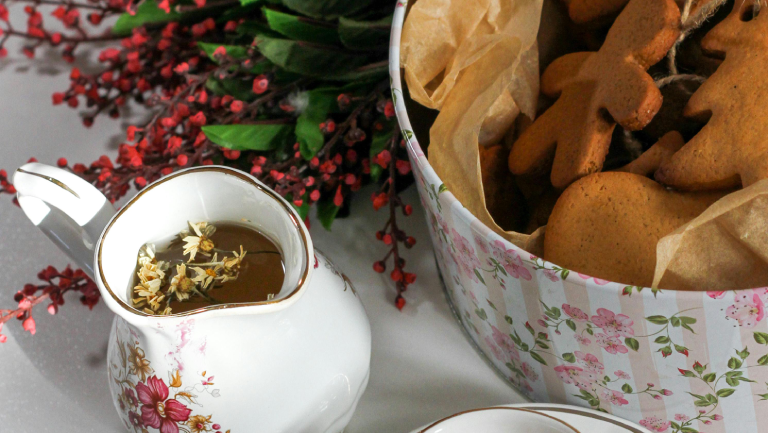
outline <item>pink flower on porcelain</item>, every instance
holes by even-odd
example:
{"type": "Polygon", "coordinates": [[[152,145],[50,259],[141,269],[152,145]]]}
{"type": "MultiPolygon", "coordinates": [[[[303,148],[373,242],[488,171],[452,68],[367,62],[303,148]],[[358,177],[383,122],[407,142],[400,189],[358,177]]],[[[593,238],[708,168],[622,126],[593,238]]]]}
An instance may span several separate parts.
{"type": "Polygon", "coordinates": [[[584,366],[588,371],[594,372],[602,374],[604,370],[604,365],[599,361],[597,357],[592,354],[588,353],[584,353],[580,351],[575,351],[574,354],[578,360],[580,364],[584,366]]]}
{"type": "Polygon", "coordinates": [[[174,399],[168,399],[169,393],[169,389],[163,381],[155,376],[148,377],[146,383],[139,382],[136,386],[138,398],[143,404],[141,408],[141,413],[142,421],[144,425],[158,429],[162,433],[179,433],[179,429],[177,423],[187,421],[191,412],[186,406],[174,399]]]}
{"type": "Polygon", "coordinates": [[[601,333],[595,335],[596,340],[597,344],[601,347],[607,352],[611,354],[615,354],[620,353],[624,354],[628,353],[628,348],[625,346],[623,344],[619,338],[615,336],[611,336],[601,333]]]}
{"type": "Polygon", "coordinates": [[[583,369],[579,367],[570,365],[557,365],[554,369],[561,381],[567,384],[574,384],[580,380],[580,375],[583,369]]]}
{"type": "Polygon", "coordinates": [[[603,329],[606,334],[610,336],[615,336],[630,337],[634,335],[634,331],[632,327],[634,321],[624,314],[619,314],[617,315],[611,311],[604,308],[599,308],[597,311],[597,315],[592,316],[592,322],[597,326],[603,329]]]}
{"type": "Polygon", "coordinates": [[[684,422],[682,423],[689,421],[690,419],[691,418],[686,415],[682,414],[676,414],[675,416],[675,420],[679,422],[684,422]]]}
{"type": "Polygon", "coordinates": [[[765,316],[765,298],[766,288],[761,289],[745,290],[734,293],[735,303],[726,309],[726,313],[727,317],[736,320],[740,326],[747,328],[754,328],[765,316]]]}
{"type": "Polygon", "coordinates": [[[725,296],[726,292],[724,291],[708,291],[706,292],[708,296],[714,299],[721,299],[725,296]]]}
{"type": "Polygon", "coordinates": [[[504,243],[498,240],[492,242],[493,254],[510,276],[517,279],[521,278],[525,280],[531,280],[532,276],[526,267],[524,267],[522,259],[517,252],[512,249],[506,249],[504,243]]]}
{"type": "Polygon", "coordinates": [[[663,399],[661,395],[655,395],[652,397],[656,400],[661,400],[663,399]]]}
{"type": "Polygon", "coordinates": [[[576,307],[572,307],[571,305],[567,304],[562,304],[562,308],[565,313],[574,320],[578,322],[586,322],[589,320],[589,316],[584,312],[580,309],[576,307]]]}
{"type": "Polygon", "coordinates": [[[618,370],[614,372],[614,375],[619,379],[630,380],[631,378],[629,374],[621,370],[618,370]]]}
{"type": "Polygon", "coordinates": [[[551,269],[546,269],[542,272],[547,278],[553,282],[561,281],[560,280],[560,279],[555,271],[551,269]]]}
{"type": "Polygon", "coordinates": [[[591,340],[588,338],[579,334],[574,334],[574,339],[581,344],[585,346],[587,346],[591,344],[591,340]]]}
{"type": "Polygon", "coordinates": [[[540,326],[545,328],[547,327],[547,323],[543,320],[542,319],[538,319],[537,322],[540,326]]]}
{"type": "Polygon", "coordinates": [[[673,395],[673,392],[670,390],[666,389],[662,389],[661,391],[664,396],[669,396],[673,395]]]}
{"type": "Polygon", "coordinates": [[[713,420],[718,421],[723,419],[723,416],[718,414],[717,414],[712,417],[713,420]]]}
{"type": "Polygon", "coordinates": [[[522,362],[521,369],[524,375],[530,380],[534,382],[538,380],[539,379],[538,375],[535,371],[531,365],[526,362],[522,362]]]}
{"type": "Polygon", "coordinates": [[[533,392],[533,388],[531,386],[527,381],[523,380],[521,380],[519,385],[521,389],[528,393],[532,393],[533,392]]]}
{"type": "Polygon", "coordinates": [[[457,250],[458,258],[452,256],[459,267],[463,272],[467,276],[474,282],[479,282],[479,281],[475,273],[476,268],[480,267],[481,263],[477,257],[473,248],[467,239],[460,235],[455,229],[451,229],[451,235],[454,246],[457,250]]]}
{"type": "Polygon", "coordinates": [[[134,427],[139,428],[143,427],[144,425],[141,416],[137,413],[133,411],[129,411],[128,416],[130,424],[134,427]]]}
{"type": "Polygon", "coordinates": [[[493,340],[502,350],[508,353],[511,358],[516,360],[520,360],[520,356],[518,351],[513,341],[510,336],[503,333],[497,328],[491,324],[493,340]]]}
{"type": "Polygon", "coordinates": [[[446,235],[450,232],[449,229],[448,225],[439,213],[434,215],[436,216],[435,217],[438,225],[446,234],[446,235]]]}
{"type": "Polygon", "coordinates": [[[503,362],[507,362],[507,361],[502,350],[498,347],[490,336],[486,336],[484,340],[493,354],[495,358],[499,361],[503,362]]]}
{"type": "Polygon", "coordinates": [[[609,283],[611,281],[598,278],[594,278],[588,275],[580,273],[576,272],[581,278],[586,280],[593,279],[596,284],[599,285],[605,285],[609,283]]]}
{"type": "Polygon", "coordinates": [[[670,421],[664,421],[657,417],[653,416],[649,416],[640,421],[639,424],[647,428],[648,429],[659,433],[664,432],[670,427],[671,423],[670,421]]]}
{"type": "Polygon", "coordinates": [[[621,406],[629,404],[628,400],[625,399],[623,393],[619,391],[606,389],[602,394],[603,398],[608,401],[612,404],[616,406],[621,406]]]}
{"type": "Polygon", "coordinates": [[[601,380],[602,376],[601,374],[590,370],[583,370],[575,380],[574,383],[578,388],[589,391],[593,390],[597,387],[594,385],[601,380]]]}
{"type": "Polygon", "coordinates": [[[487,254],[489,254],[488,244],[484,238],[478,234],[473,234],[474,241],[479,250],[487,254]]]}

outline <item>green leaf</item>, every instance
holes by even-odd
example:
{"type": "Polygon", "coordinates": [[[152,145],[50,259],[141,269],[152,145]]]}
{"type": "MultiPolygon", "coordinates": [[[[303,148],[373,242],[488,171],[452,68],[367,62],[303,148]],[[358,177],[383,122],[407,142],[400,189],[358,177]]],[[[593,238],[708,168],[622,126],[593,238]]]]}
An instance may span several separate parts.
{"type": "Polygon", "coordinates": [[[768,365],[768,355],[763,355],[765,356],[760,357],[757,362],[760,365],[768,365]]]}
{"type": "Polygon", "coordinates": [[[389,40],[392,21],[392,15],[391,15],[376,21],[359,21],[343,17],[339,19],[338,33],[342,43],[347,47],[353,49],[380,49],[387,46],[389,40]]]}
{"type": "Polygon", "coordinates": [[[733,394],[736,390],[731,388],[725,388],[717,391],[716,394],[719,397],[724,398],[729,396],[733,394]]]}
{"type": "Polygon", "coordinates": [[[480,308],[479,308],[475,310],[475,312],[479,318],[483,320],[487,320],[487,315],[484,309],[480,308]]]}
{"type": "Polygon", "coordinates": [[[388,73],[388,64],[386,61],[382,61],[361,66],[349,71],[341,72],[336,73],[336,74],[323,77],[324,80],[331,81],[352,81],[359,82],[378,81],[385,77],[388,73]]]}
{"type": "Polygon", "coordinates": [[[393,136],[395,131],[390,128],[384,128],[384,131],[374,131],[369,154],[370,158],[370,173],[371,177],[374,181],[378,181],[383,169],[380,165],[374,162],[377,155],[386,148],[393,136]]]}
{"type": "Polygon", "coordinates": [[[691,378],[692,377],[696,377],[694,372],[690,370],[681,370],[681,373],[683,376],[691,378]]]}
{"type": "Polygon", "coordinates": [[[544,365],[547,365],[546,361],[537,353],[535,352],[529,352],[531,357],[538,362],[544,365]]]}
{"type": "Polygon", "coordinates": [[[670,338],[666,336],[658,336],[654,341],[655,343],[662,344],[666,344],[670,342],[670,338]]]}
{"type": "Polygon", "coordinates": [[[633,388],[627,383],[625,383],[621,388],[624,393],[630,394],[633,392],[633,388]]]}
{"type": "Polygon", "coordinates": [[[680,316],[680,320],[685,324],[694,324],[698,321],[695,318],[686,316],[680,316]]]}
{"type": "Polygon", "coordinates": [[[480,281],[481,282],[485,285],[486,284],[482,276],[478,270],[476,269],[474,269],[474,272],[477,277],[480,281]]]}
{"type": "Polygon", "coordinates": [[[706,382],[711,383],[715,381],[716,377],[716,373],[712,372],[707,374],[702,377],[706,382]]]}
{"type": "Polygon", "coordinates": [[[211,125],[203,126],[202,129],[208,139],[220,146],[234,150],[249,150],[268,151],[276,149],[285,142],[286,138],[291,132],[293,126],[286,124],[237,124],[235,125],[211,125]]]}
{"type": "Polygon", "coordinates": [[[689,350],[685,347],[680,345],[674,344],[675,349],[678,353],[685,354],[689,350]]]}
{"type": "Polygon", "coordinates": [[[208,57],[218,63],[214,57],[213,54],[216,49],[222,46],[226,49],[227,55],[233,58],[238,59],[245,58],[247,54],[248,47],[241,46],[235,45],[227,45],[201,42],[197,42],[198,47],[204,51],[208,57]]]}
{"type": "Polygon", "coordinates": [[[332,224],[335,219],[340,207],[335,205],[332,200],[328,199],[318,201],[317,206],[317,216],[320,221],[322,225],[325,229],[330,231],[332,224]]]}
{"type": "Polygon", "coordinates": [[[334,26],[324,22],[279,11],[268,7],[264,7],[263,12],[269,26],[269,28],[293,40],[306,41],[334,45],[340,43],[339,34],[334,26]]]}
{"type": "Polygon", "coordinates": [[[670,317],[669,321],[672,325],[674,327],[679,327],[681,323],[681,321],[678,317],[674,316],[670,317]]]}
{"type": "Polygon", "coordinates": [[[549,346],[543,342],[541,341],[536,341],[535,345],[536,344],[539,347],[546,350],[547,349],[549,349],[549,346]]]}
{"type": "Polygon", "coordinates": [[[747,347],[746,347],[741,351],[736,351],[737,355],[743,360],[747,358],[750,354],[747,347]]]}
{"type": "Polygon", "coordinates": [[[638,351],[639,347],[639,342],[634,338],[625,338],[625,342],[627,346],[628,347],[635,351],[638,351]]]}
{"type": "Polygon", "coordinates": [[[443,183],[438,188],[438,194],[439,194],[448,190],[447,186],[443,183]]]}
{"type": "Polygon", "coordinates": [[[728,362],[727,364],[728,368],[732,369],[737,369],[741,367],[743,362],[739,359],[735,357],[731,357],[728,362]]]}
{"type": "Polygon", "coordinates": [[[514,324],[513,323],[513,320],[509,315],[505,315],[505,321],[510,325],[514,324]]]}
{"type": "Polygon", "coordinates": [[[320,128],[320,123],[325,122],[328,118],[330,113],[338,110],[338,105],[337,98],[339,94],[343,93],[343,89],[337,88],[318,88],[307,92],[308,103],[307,107],[297,119],[295,130],[296,137],[300,145],[300,151],[303,157],[307,160],[312,159],[322,147],[326,141],[323,133],[320,128]]]}
{"type": "Polygon", "coordinates": [[[664,316],[659,315],[656,315],[652,316],[646,317],[646,320],[654,324],[660,325],[664,325],[668,323],[668,319],[664,316]]]}
{"type": "Polygon", "coordinates": [[[351,16],[365,10],[375,3],[373,0],[282,0],[282,3],[287,7],[292,10],[311,17],[321,19],[335,19],[344,16],[351,16]]]}
{"type": "Polygon", "coordinates": [[[149,24],[166,22],[179,20],[182,15],[171,8],[169,14],[159,8],[157,2],[153,0],[145,0],[138,5],[134,15],[127,13],[122,13],[111,29],[112,33],[119,35],[129,35],[133,29],[139,27],[149,24]]]}
{"type": "Polygon", "coordinates": [[[206,82],[206,87],[219,96],[230,95],[237,99],[245,102],[249,102],[255,99],[256,95],[252,91],[252,84],[242,80],[227,78],[229,79],[219,80],[211,77],[206,82]]]}
{"type": "Polygon", "coordinates": [[[576,362],[576,358],[573,353],[564,353],[562,356],[562,358],[566,361],[570,363],[574,363],[576,362]]]}
{"type": "Polygon", "coordinates": [[[571,319],[567,319],[566,321],[566,325],[573,331],[576,331],[576,326],[575,322],[571,319]]]}
{"type": "Polygon", "coordinates": [[[695,429],[690,427],[684,427],[680,430],[681,432],[682,433],[699,433],[698,430],[695,429]]]}
{"type": "Polygon", "coordinates": [[[754,332],[754,338],[757,343],[765,345],[768,345],[768,333],[758,332],[754,332]]]}
{"type": "Polygon", "coordinates": [[[256,38],[257,48],[268,60],[290,72],[312,77],[325,78],[338,74],[345,73],[366,64],[369,58],[365,55],[352,53],[341,49],[326,45],[271,37],[259,34],[256,38]]]}

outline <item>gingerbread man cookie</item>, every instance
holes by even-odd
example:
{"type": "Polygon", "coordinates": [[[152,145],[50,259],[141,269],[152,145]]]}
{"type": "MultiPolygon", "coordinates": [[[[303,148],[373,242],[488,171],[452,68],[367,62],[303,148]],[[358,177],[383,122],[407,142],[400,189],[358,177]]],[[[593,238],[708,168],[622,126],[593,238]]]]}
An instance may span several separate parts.
{"type": "Polygon", "coordinates": [[[560,98],[525,131],[513,146],[509,160],[510,171],[518,175],[543,172],[551,167],[552,186],[563,189],[579,178],[598,171],[602,168],[616,123],[630,130],[640,130],[649,123],[661,106],[662,97],[652,78],[646,72],[649,67],[662,59],[680,34],[680,11],[674,0],[631,0],[611,28],[604,44],[598,52],[586,52],[569,54],[554,61],[546,70],[541,81],[542,93],[560,98]]]}
{"type": "Polygon", "coordinates": [[[656,264],[656,247],[659,240],[699,215],[716,201],[726,195],[726,191],[698,192],[677,192],[668,190],[661,185],[646,177],[632,173],[612,172],[601,172],[582,178],[567,188],[557,202],[548,222],[544,243],[544,258],[562,267],[592,276],[631,285],[646,287],[652,285],[656,264]]]}
{"type": "Polygon", "coordinates": [[[629,0],[563,0],[568,8],[568,14],[572,21],[578,24],[583,24],[595,22],[618,14],[629,0]]]}
{"type": "Polygon", "coordinates": [[[768,66],[768,13],[754,14],[754,6],[759,0],[738,0],[730,15],[707,35],[702,42],[703,50],[724,55],[725,59],[714,74],[700,87],[690,100],[684,111],[684,115],[708,122],[703,129],[679,151],[661,165],[655,176],[658,181],[679,189],[694,190],[728,188],[740,185],[747,186],[761,179],[768,178],[768,121],[765,115],[766,102],[768,98],[768,82],[760,77],[768,66]]]}

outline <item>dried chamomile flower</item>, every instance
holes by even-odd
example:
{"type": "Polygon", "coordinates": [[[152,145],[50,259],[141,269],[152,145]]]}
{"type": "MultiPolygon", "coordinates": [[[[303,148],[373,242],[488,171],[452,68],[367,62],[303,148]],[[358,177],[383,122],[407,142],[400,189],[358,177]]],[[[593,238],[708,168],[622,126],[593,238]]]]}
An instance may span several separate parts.
{"type": "Polygon", "coordinates": [[[216,227],[205,222],[200,222],[196,224],[189,222],[189,225],[192,232],[186,230],[181,232],[179,235],[185,243],[183,255],[190,254],[190,261],[194,260],[198,251],[206,255],[215,248],[214,242],[210,239],[216,229],[216,227]]]}
{"type": "Polygon", "coordinates": [[[187,300],[195,290],[196,282],[194,281],[186,275],[186,264],[181,264],[176,266],[177,273],[171,281],[171,284],[168,290],[169,293],[174,293],[177,299],[181,301],[187,300]]]}

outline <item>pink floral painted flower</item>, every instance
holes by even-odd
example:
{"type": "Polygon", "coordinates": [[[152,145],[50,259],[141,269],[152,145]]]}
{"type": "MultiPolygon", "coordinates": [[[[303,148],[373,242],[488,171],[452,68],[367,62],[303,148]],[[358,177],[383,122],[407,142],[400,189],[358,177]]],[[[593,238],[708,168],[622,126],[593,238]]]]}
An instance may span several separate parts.
{"type": "Polygon", "coordinates": [[[139,382],[136,386],[138,398],[143,404],[141,408],[141,417],[144,425],[158,429],[162,433],[179,433],[179,429],[177,423],[187,421],[191,412],[186,406],[174,399],[168,399],[169,393],[169,389],[163,381],[155,376],[148,377],[146,383],[139,382]]]}
{"type": "Polygon", "coordinates": [[[621,370],[618,370],[614,372],[614,375],[619,379],[630,380],[631,378],[629,374],[621,370]]]}
{"type": "Polygon", "coordinates": [[[595,355],[589,353],[585,353],[580,351],[575,351],[574,354],[578,360],[580,364],[584,366],[588,371],[594,372],[602,374],[604,370],[604,366],[598,359],[595,355]]]}
{"type": "Polygon", "coordinates": [[[625,399],[623,393],[619,391],[606,389],[602,394],[603,398],[608,401],[612,404],[616,406],[621,406],[629,404],[628,400],[625,399]]]}
{"type": "Polygon", "coordinates": [[[501,362],[508,362],[501,348],[497,346],[493,340],[490,336],[486,336],[484,340],[496,359],[501,362]]]}
{"type": "Polygon", "coordinates": [[[458,233],[455,229],[451,229],[451,235],[457,254],[453,254],[451,255],[454,261],[466,276],[468,276],[473,282],[479,282],[479,281],[475,273],[476,269],[482,265],[469,241],[458,233]]]}
{"type": "Polygon", "coordinates": [[[133,411],[129,411],[128,416],[129,421],[132,426],[135,427],[140,428],[144,426],[142,419],[142,417],[137,413],[133,411]]]}
{"type": "Polygon", "coordinates": [[[508,354],[510,358],[516,360],[520,361],[520,356],[518,351],[512,339],[509,335],[503,333],[499,329],[492,325],[491,326],[492,330],[493,340],[502,350],[508,354]]]}
{"type": "Polygon", "coordinates": [[[554,369],[561,381],[567,384],[574,384],[580,380],[580,375],[583,369],[579,367],[571,365],[557,365],[554,369]]]}
{"type": "Polygon", "coordinates": [[[716,414],[712,416],[712,419],[716,421],[722,420],[723,418],[723,416],[718,414],[716,414]]]}
{"type": "Polygon", "coordinates": [[[581,344],[585,346],[587,346],[591,344],[591,340],[588,338],[579,334],[574,334],[574,339],[581,344]]]}
{"type": "Polygon", "coordinates": [[[593,279],[596,284],[599,285],[605,285],[609,283],[611,281],[597,278],[594,278],[588,275],[580,273],[577,273],[581,278],[586,280],[593,279]]]}
{"type": "Polygon", "coordinates": [[[512,249],[506,249],[505,244],[501,241],[497,240],[492,243],[493,254],[510,276],[516,279],[532,280],[532,276],[528,269],[524,266],[521,258],[517,252],[512,249]]]}
{"type": "Polygon", "coordinates": [[[135,407],[138,406],[138,400],[135,395],[133,389],[126,389],[124,392],[125,397],[126,401],[128,401],[130,405],[135,407]]]}
{"type": "Polygon", "coordinates": [[[675,420],[679,422],[686,422],[690,420],[690,417],[686,415],[682,414],[676,414],[675,416],[675,420]]]}
{"type": "Polygon", "coordinates": [[[555,271],[551,269],[546,269],[542,272],[547,278],[553,282],[557,282],[561,280],[560,279],[555,271]]]}
{"type": "Polygon", "coordinates": [[[575,380],[574,383],[578,388],[589,391],[596,389],[596,384],[601,380],[602,374],[589,370],[583,370],[575,380]]]}
{"type": "Polygon", "coordinates": [[[628,353],[628,348],[625,346],[623,344],[619,338],[615,336],[611,336],[601,333],[595,335],[597,344],[601,347],[607,352],[611,354],[615,354],[620,353],[624,354],[628,353]]]}
{"type": "Polygon", "coordinates": [[[762,321],[765,316],[766,288],[760,288],[762,289],[745,290],[734,293],[734,304],[726,309],[726,313],[727,317],[736,320],[740,326],[747,328],[752,328],[762,321]]]}
{"type": "Polygon", "coordinates": [[[538,374],[535,371],[531,365],[526,362],[523,362],[521,366],[521,370],[526,377],[530,380],[534,382],[536,382],[539,378],[538,374]]]}
{"type": "Polygon", "coordinates": [[[664,421],[657,417],[653,416],[649,416],[640,421],[639,424],[643,426],[652,431],[661,433],[666,431],[670,427],[671,423],[670,421],[664,421]]]}
{"type": "Polygon", "coordinates": [[[580,309],[572,306],[568,304],[562,304],[562,308],[565,313],[574,320],[578,322],[586,322],[589,320],[589,316],[584,312],[580,309]]]}
{"type": "Polygon", "coordinates": [[[611,311],[604,308],[599,308],[597,311],[597,315],[592,316],[592,322],[597,326],[603,329],[606,334],[610,336],[615,336],[630,337],[634,335],[634,331],[632,327],[634,321],[624,314],[619,314],[617,315],[611,311]]]}
{"type": "Polygon", "coordinates": [[[479,250],[487,254],[489,254],[490,253],[487,242],[483,237],[478,234],[473,234],[474,241],[479,250]]]}
{"type": "Polygon", "coordinates": [[[724,291],[706,291],[707,295],[713,299],[721,299],[724,297],[725,297],[726,292],[724,291]]]}

